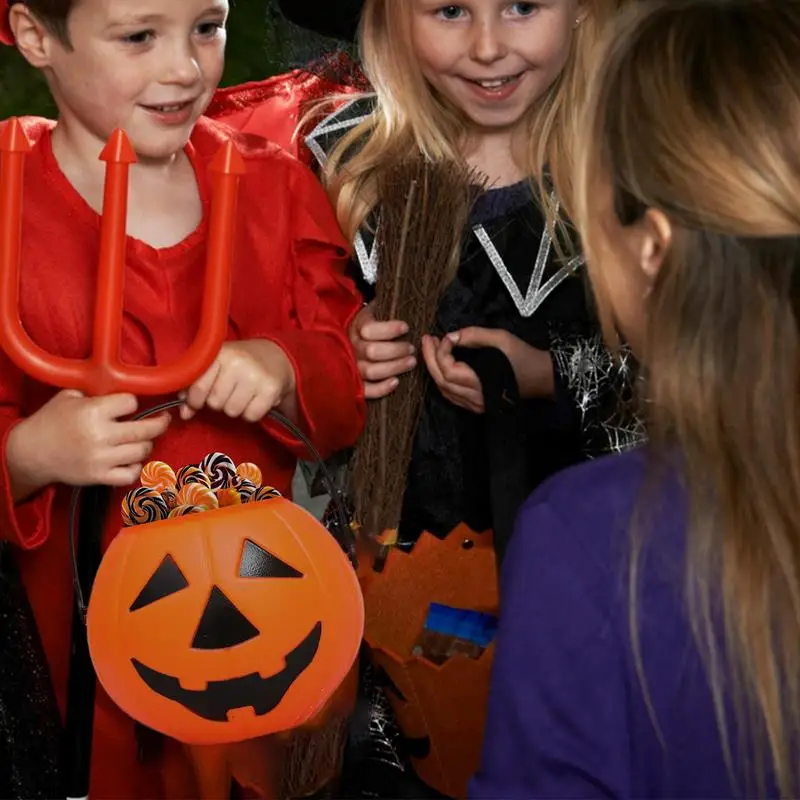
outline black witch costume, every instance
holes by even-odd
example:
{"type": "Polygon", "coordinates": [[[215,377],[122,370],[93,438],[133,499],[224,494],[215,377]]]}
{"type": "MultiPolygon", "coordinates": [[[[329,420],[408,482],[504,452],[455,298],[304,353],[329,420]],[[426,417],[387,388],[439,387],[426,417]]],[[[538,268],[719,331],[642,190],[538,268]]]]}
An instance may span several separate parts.
{"type": "MultiPolygon", "coordinates": [[[[556,389],[555,398],[521,399],[510,363],[498,349],[455,349],[454,356],[473,367],[481,379],[488,412],[477,416],[446,401],[432,383],[426,391],[407,482],[399,542],[410,546],[424,530],[445,537],[460,521],[477,531],[494,528],[496,551],[503,553],[517,508],[538,484],[553,473],[585,459],[623,451],[644,441],[644,429],[628,408],[635,367],[627,352],[614,360],[603,343],[583,279],[582,256],[561,264],[529,180],[484,192],[473,209],[457,275],[441,298],[433,334],[440,335],[472,326],[506,330],[534,347],[552,354],[556,389]]],[[[374,106],[374,97],[354,99],[318,124],[305,141],[321,167],[341,137],[369,116],[374,106]]],[[[367,302],[374,298],[379,269],[373,234],[364,229],[356,235],[350,273],[367,302]]],[[[380,235],[379,215],[374,230],[380,235]]]]}
{"type": "MultiPolygon", "coordinates": [[[[554,398],[521,398],[513,370],[506,356],[495,348],[453,350],[455,358],[470,365],[481,380],[487,412],[479,416],[450,404],[430,379],[424,393],[407,479],[395,551],[413,554],[421,535],[446,539],[454,530],[491,531],[498,561],[505,551],[519,506],[538,484],[557,471],[589,458],[625,450],[643,442],[646,430],[629,407],[637,368],[627,353],[613,359],[604,346],[583,275],[583,259],[561,260],[529,181],[483,192],[472,210],[456,275],[441,297],[432,334],[439,336],[471,326],[505,330],[552,357],[556,389],[554,398]]],[[[364,656],[360,705],[354,719],[342,783],[336,795],[352,797],[420,797],[457,795],[462,776],[449,781],[446,765],[437,771],[429,762],[445,760],[437,746],[432,723],[430,737],[402,730],[409,692],[401,669],[392,675],[395,660],[375,651],[364,656]]],[[[316,2],[279,1],[291,21],[345,39],[354,35],[362,1],[316,2]]],[[[341,138],[373,113],[375,97],[361,95],[318,123],[304,141],[321,169],[341,138]]],[[[374,298],[380,267],[375,237],[380,237],[380,208],[355,237],[351,274],[368,303],[374,298]]],[[[468,689],[456,687],[454,691],[464,696],[468,689]]]]}
{"type": "MultiPolygon", "coordinates": [[[[589,300],[580,257],[561,263],[530,182],[484,191],[473,208],[457,274],[441,297],[432,334],[439,335],[473,326],[506,330],[531,345],[552,355],[556,390],[554,398],[520,398],[514,372],[505,355],[495,348],[472,350],[456,348],[453,356],[474,368],[483,386],[487,412],[479,416],[450,404],[428,380],[406,483],[397,547],[410,552],[423,531],[445,538],[462,522],[474,531],[493,530],[495,551],[502,559],[519,506],[537,485],[554,473],[587,458],[623,451],[644,441],[644,428],[628,407],[636,368],[626,352],[614,360],[605,347],[589,300]]],[[[373,96],[352,100],[319,124],[304,141],[322,168],[341,137],[369,116],[374,106],[373,96]]],[[[367,303],[374,298],[379,271],[375,236],[380,236],[380,211],[373,224],[356,235],[351,273],[367,303]]],[[[386,732],[393,728],[379,688],[367,686],[377,718],[369,721],[380,763],[388,767],[386,732]]],[[[398,764],[403,760],[404,738],[398,732],[394,748],[398,764]]],[[[386,796],[398,796],[399,785],[387,777],[386,796]]],[[[417,785],[407,796],[428,796],[430,788],[417,785]]],[[[366,768],[362,758],[359,773],[366,768]]]]}

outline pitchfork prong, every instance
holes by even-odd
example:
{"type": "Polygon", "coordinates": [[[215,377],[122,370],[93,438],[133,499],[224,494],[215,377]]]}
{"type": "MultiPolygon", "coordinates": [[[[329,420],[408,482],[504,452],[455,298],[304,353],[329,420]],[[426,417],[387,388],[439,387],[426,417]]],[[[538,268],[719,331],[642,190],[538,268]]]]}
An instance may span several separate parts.
{"type": "Polygon", "coordinates": [[[124,131],[115,131],[101,154],[107,166],[92,353],[88,360],[69,359],[48,353],[29,338],[20,319],[19,311],[24,163],[31,146],[19,119],[10,119],[0,135],[0,346],[21,370],[40,382],[64,388],[77,389],[91,395],[125,391],[141,395],[168,394],[189,385],[211,365],[226,337],[239,177],[246,171],[244,161],[231,140],[223,145],[212,163],[212,197],[203,303],[197,336],[182,357],[172,364],[143,367],[125,365],[119,361],[119,345],[123,316],[128,170],[137,157],[124,131]]]}

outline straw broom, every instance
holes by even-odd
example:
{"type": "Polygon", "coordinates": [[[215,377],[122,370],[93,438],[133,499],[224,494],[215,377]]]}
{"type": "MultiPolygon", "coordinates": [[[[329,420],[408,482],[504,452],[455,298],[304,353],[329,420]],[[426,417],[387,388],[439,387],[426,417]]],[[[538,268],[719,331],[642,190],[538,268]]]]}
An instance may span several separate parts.
{"type": "MultiPolygon", "coordinates": [[[[401,319],[409,326],[408,340],[418,347],[423,336],[431,331],[442,294],[456,273],[470,210],[481,189],[481,183],[467,167],[457,164],[432,162],[420,156],[397,164],[379,177],[376,195],[381,198],[377,244],[379,277],[373,311],[377,320],[401,319]]],[[[422,363],[401,377],[398,388],[387,397],[370,402],[365,430],[357,448],[352,473],[352,484],[356,519],[363,535],[375,538],[387,530],[396,531],[399,527],[407,474],[420,413],[426,378],[422,363]]]]}

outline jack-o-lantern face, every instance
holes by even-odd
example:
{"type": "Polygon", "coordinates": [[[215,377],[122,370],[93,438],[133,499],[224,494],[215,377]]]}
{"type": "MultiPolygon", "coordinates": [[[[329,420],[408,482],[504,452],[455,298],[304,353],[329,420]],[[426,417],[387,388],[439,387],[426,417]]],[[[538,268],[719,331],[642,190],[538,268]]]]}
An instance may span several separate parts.
{"type": "Polygon", "coordinates": [[[300,726],[320,710],[347,674],[357,655],[363,631],[363,606],[355,572],[331,536],[311,515],[288,501],[278,498],[266,503],[227,508],[126,529],[115,538],[104,557],[92,591],[88,619],[91,654],[101,684],[121,709],[143,724],[188,744],[216,744],[252,738],[300,726]]]}

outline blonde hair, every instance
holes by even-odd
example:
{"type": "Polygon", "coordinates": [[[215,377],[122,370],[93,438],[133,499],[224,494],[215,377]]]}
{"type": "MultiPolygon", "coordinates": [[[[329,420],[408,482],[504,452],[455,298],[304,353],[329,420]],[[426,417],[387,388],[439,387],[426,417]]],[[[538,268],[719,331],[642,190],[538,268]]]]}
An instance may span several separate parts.
{"type": "MultiPolygon", "coordinates": [[[[326,165],[323,176],[334,202],[341,227],[351,240],[378,204],[377,189],[379,176],[401,162],[420,153],[430,160],[462,163],[463,123],[459,112],[434,94],[421,72],[413,51],[409,3],[404,0],[366,0],[360,29],[363,66],[377,96],[374,113],[340,140],[326,165]]],[[[602,25],[623,0],[584,0],[585,14],[574,34],[570,55],[560,75],[530,111],[531,143],[524,168],[537,188],[537,196],[551,226],[557,220],[557,203],[551,196],[550,180],[558,192],[569,190],[573,161],[567,131],[585,90],[589,54],[599,38],[602,25]]]]}
{"type": "Polygon", "coordinates": [[[762,792],[770,762],[784,797],[800,794],[800,331],[800,147],[800,4],[794,0],[649,0],[632,7],[610,31],[592,83],[578,153],[574,215],[588,258],[589,272],[606,327],[610,322],[608,291],[597,254],[610,234],[607,226],[632,224],[650,208],[665,212],[674,227],[674,239],[647,301],[644,355],[654,451],[666,454],[677,448],[690,501],[686,586],[691,623],[706,663],[722,740],[730,768],[734,762],[726,731],[726,705],[730,699],[740,735],[739,754],[749,783],[755,774],[762,792]],[[603,216],[602,191],[610,186],[613,204],[603,216]]]}

